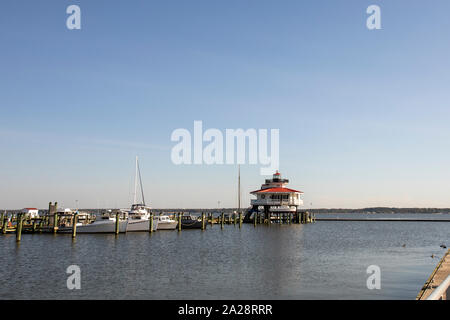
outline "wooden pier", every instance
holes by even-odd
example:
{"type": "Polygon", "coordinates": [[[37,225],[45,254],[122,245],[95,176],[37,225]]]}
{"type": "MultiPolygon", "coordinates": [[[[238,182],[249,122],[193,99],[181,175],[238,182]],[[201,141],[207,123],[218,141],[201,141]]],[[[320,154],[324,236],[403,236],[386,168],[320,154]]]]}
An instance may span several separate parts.
{"type": "MultiPolygon", "coordinates": [[[[450,275],[450,248],[439,262],[435,269],[427,280],[417,296],[415,300],[427,300],[433,293],[450,275]]],[[[448,288],[443,288],[443,294],[441,297],[442,300],[450,300],[450,287],[446,287],[448,288]]]]}

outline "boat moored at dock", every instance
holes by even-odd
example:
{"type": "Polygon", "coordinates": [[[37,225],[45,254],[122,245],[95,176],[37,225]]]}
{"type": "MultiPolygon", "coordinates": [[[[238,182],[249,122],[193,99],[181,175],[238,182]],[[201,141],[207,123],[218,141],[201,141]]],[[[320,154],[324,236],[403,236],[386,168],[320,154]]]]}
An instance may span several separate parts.
{"type": "Polygon", "coordinates": [[[141,232],[146,231],[147,233],[150,229],[151,223],[153,222],[151,231],[156,231],[158,227],[158,219],[154,219],[151,216],[151,208],[145,205],[145,201],[143,188],[139,164],[138,157],[136,157],[135,179],[134,198],[131,208],[127,213],[128,224],[127,229],[128,232],[141,232]],[[138,180],[139,182],[140,189],[141,191],[142,203],[137,203],[137,198],[138,180]]]}
{"type": "Polygon", "coordinates": [[[156,222],[157,220],[157,230],[175,230],[178,224],[178,222],[177,221],[172,219],[167,215],[161,215],[153,217],[156,222]]]}
{"type": "Polygon", "coordinates": [[[182,215],[181,218],[181,228],[184,229],[201,229],[202,227],[202,221],[197,217],[190,215],[182,215]]]}
{"type": "Polygon", "coordinates": [[[134,232],[145,231],[149,232],[150,228],[151,219],[153,219],[152,231],[157,231],[159,222],[155,217],[151,217],[150,208],[140,204],[134,204],[131,209],[128,213],[128,223],[127,232],[134,232]]]}
{"type": "MultiPolygon", "coordinates": [[[[79,233],[116,233],[116,218],[110,218],[108,219],[104,219],[96,221],[92,223],[88,224],[77,223],[76,232],[79,233]]],[[[123,233],[127,232],[128,220],[119,218],[119,228],[118,232],[123,233]]],[[[71,233],[72,228],[70,228],[71,233]]]]}

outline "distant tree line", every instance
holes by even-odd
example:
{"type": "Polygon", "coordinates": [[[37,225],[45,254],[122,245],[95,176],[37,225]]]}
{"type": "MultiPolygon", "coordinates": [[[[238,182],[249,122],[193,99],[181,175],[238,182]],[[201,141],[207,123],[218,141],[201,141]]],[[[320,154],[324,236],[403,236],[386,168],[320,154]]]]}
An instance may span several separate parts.
{"type": "MultiPolygon", "coordinates": [[[[353,209],[337,208],[330,208],[308,209],[301,208],[299,211],[307,211],[315,213],[384,213],[382,214],[391,213],[393,214],[398,213],[407,213],[411,214],[420,213],[436,214],[441,213],[446,214],[450,214],[450,208],[406,208],[384,207],[374,207],[370,208],[353,209]]],[[[228,213],[233,212],[239,210],[236,208],[230,208],[208,209],[175,209],[155,209],[155,211],[160,212],[178,212],[182,211],[187,212],[223,212],[228,213]]],[[[241,208],[242,213],[243,212],[247,211],[248,208],[241,208]]]]}
{"type": "Polygon", "coordinates": [[[371,207],[373,208],[349,209],[335,209],[331,208],[313,209],[307,209],[306,211],[317,213],[385,213],[393,213],[391,214],[400,213],[414,213],[412,214],[419,213],[437,214],[439,213],[450,214],[450,208],[406,208],[384,207],[371,207]]]}

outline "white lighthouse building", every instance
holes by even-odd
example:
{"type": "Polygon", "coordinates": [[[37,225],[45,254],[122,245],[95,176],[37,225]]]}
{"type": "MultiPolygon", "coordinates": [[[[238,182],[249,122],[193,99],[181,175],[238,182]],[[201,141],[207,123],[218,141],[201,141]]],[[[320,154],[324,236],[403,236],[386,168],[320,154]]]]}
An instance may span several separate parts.
{"type": "Polygon", "coordinates": [[[251,212],[264,213],[266,219],[273,214],[285,214],[296,213],[298,207],[303,205],[302,195],[302,191],[292,189],[285,187],[289,183],[289,179],[283,179],[277,170],[272,179],[266,179],[264,184],[262,184],[260,189],[249,193],[257,197],[250,202],[252,207],[251,212]]]}

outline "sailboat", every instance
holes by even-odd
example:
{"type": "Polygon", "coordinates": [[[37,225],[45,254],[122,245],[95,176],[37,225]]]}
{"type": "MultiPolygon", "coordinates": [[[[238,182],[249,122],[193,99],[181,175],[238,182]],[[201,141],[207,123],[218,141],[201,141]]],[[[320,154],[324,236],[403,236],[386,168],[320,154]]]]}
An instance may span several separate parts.
{"type": "MultiPolygon", "coordinates": [[[[131,207],[130,211],[128,211],[128,221],[127,232],[149,231],[150,227],[150,212],[151,208],[147,206],[146,207],[143,188],[142,183],[140,170],[138,157],[136,157],[135,181],[134,196],[133,203],[131,207]],[[142,202],[138,203],[137,201],[138,179],[141,192],[142,202]]],[[[152,231],[156,231],[158,227],[158,219],[154,219],[152,231]]]]}

